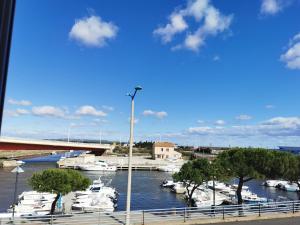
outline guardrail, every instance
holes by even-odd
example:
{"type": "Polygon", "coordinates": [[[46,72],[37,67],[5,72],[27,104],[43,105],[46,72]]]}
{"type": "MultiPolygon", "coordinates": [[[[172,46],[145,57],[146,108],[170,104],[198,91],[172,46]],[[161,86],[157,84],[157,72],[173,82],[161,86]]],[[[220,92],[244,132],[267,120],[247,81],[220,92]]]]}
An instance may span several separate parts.
{"type": "MultiPolygon", "coordinates": [[[[273,202],[254,204],[233,205],[227,206],[215,206],[203,208],[189,207],[191,208],[175,208],[163,209],[145,210],[131,211],[131,224],[140,225],[168,222],[176,221],[177,222],[185,222],[195,220],[212,219],[210,220],[219,219],[224,220],[227,218],[238,217],[255,216],[259,217],[266,214],[271,215],[269,214],[291,213],[300,212],[300,201],[288,201],[284,202],[273,202]]],[[[26,224],[35,225],[49,224],[54,225],[73,225],[75,224],[86,225],[90,224],[113,225],[125,224],[125,220],[126,212],[122,211],[123,212],[111,212],[113,213],[105,212],[81,213],[58,215],[49,215],[36,217],[28,216],[17,217],[12,220],[12,218],[0,218],[0,225],[9,224],[22,225],[26,224]]]]}

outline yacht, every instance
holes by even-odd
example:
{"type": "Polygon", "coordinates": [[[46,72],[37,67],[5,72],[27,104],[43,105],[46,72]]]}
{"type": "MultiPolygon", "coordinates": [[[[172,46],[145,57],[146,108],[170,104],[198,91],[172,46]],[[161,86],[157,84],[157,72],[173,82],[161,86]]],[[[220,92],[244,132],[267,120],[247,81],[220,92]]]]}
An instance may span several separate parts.
{"type": "Polygon", "coordinates": [[[92,211],[98,211],[113,212],[116,205],[111,201],[107,198],[96,198],[90,199],[90,198],[83,201],[77,200],[76,200],[72,207],[73,210],[92,211]]]}
{"type": "Polygon", "coordinates": [[[288,181],[280,180],[266,180],[263,184],[264,186],[271,187],[275,187],[280,184],[284,184],[288,183],[288,181]]]}
{"type": "Polygon", "coordinates": [[[299,188],[297,184],[295,183],[287,183],[289,184],[285,184],[283,187],[283,190],[291,192],[295,192],[299,191],[299,188]]]}
{"type": "Polygon", "coordinates": [[[172,188],[174,185],[174,181],[172,180],[165,180],[161,183],[161,187],[168,188],[172,188]]]}
{"type": "Polygon", "coordinates": [[[75,192],[75,195],[76,199],[72,206],[73,211],[74,210],[91,211],[101,211],[110,212],[114,211],[114,208],[117,207],[117,199],[118,195],[117,191],[113,188],[111,187],[105,186],[99,176],[99,179],[93,181],[93,184],[88,187],[85,191],[79,191],[75,192]]]}
{"type": "MultiPolygon", "coordinates": [[[[56,194],[49,193],[45,192],[40,193],[35,191],[26,191],[24,192],[18,196],[18,202],[15,207],[15,213],[17,213],[23,215],[43,215],[48,214],[51,208],[51,206],[56,196],[56,194]]],[[[7,210],[10,214],[13,210],[13,207],[12,206],[7,210]]]]}
{"type": "Polygon", "coordinates": [[[95,164],[89,164],[79,165],[79,169],[86,171],[107,171],[114,172],[118,169],[117,168],[116,166],[108,165],[105,161],[99,160],[95,162],[93,163],[95,164]]]}
{"type": "MultiPolygon", "coordinates": [[[[213,198],[213,194],[214,194],[213,190],[201,187],[194,191],[192,198],[196,207],[208,207],[213,205],[214,203],[213,198]]],[[[228,197],[227,196],[216,191],[215,194],[215,205],[221,205],[224,201],[228,199],[228,197]]]]}
{"type": "Polygon", "coordinates": [[[181,169],[177,166],[173,164],[168,164],[170,165],[160,166],[157,168],[159,171],[166,172],[171,172],[173,173],[181,171],[179,170],[181,169]]]}

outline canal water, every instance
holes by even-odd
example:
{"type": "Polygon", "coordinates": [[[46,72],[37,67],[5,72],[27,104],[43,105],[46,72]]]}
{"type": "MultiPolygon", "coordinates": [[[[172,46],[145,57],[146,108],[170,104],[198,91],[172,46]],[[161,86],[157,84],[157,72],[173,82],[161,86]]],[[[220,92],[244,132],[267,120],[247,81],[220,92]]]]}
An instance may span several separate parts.
{"type": "MultiPolygon", "coordinates": [[[[132,210],[147,209],[179,207],[185,207],[185,202],[182,195],[176,195],[172,193],[167,189],[160,188],[160,185],[163,180],[171,178],[171,174],[157,171],[133,171],[132,176],[132,210]]],[[[117,210],[125,210],[127,185],[127,171],[107,172],[91,171],[81,172],[92,179],[98,179],[100,175],[102,181],[110,183],[110,186],[115,187],[119,193],[118,207],[117,210]]],[[[49,168],[56,168],[57,155],[28,160],[26,160],[26,164],[22,166],[25,172],[19,175],[18,188],[18,194],[31,189],[28,184],[28,178],[30,178],[34,172],[37,172],[49,168]]],[[[12,169],[5,168],[0,170],[0,212],[5,212],[12,203],[13,199],[15,180],[15,174],[11,173],[12,169]]],[[[261,197],[266,197],[269,199],[274,199],[285,198],[291,200],[297,200],[298,196],[297,193],[278,190],[274,188],[268,188],[261,185],[262,181],[254,180],[246,183],[250,190],[261,197]]]]}

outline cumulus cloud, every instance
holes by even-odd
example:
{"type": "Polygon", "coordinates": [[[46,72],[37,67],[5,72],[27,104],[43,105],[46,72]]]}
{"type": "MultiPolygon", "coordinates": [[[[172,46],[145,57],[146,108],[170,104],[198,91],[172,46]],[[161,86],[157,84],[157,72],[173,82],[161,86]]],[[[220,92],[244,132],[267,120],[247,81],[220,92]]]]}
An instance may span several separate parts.
{"type": "Polygon", "coordinates": [[[285,63],[286,63],[286,67],[290,69],[300,69],[300,33],[299,33],[293,37],[289,44],[289,48],[285,53],[281,55],[280,60],[285,63]]]}
{"type": "Polygon", "coordinates": [[[262,14],[273,15],[277,13],[282,10],[283,6],[282,1],[280,0],[262,0],[261,9],[262,10],[260,10],[262,14]]]}
{"type": "Polygon", "coordinates": [[[143,113],[144,116],[152,116],[156,117],[160,119],[162,119],[168,115],[167,112],[163,111],[157,111],[149,110],[145,110],[143,113]]]}
{"type": "Polygon", "coordinates": [[[201,124],[205,122],[204,120],[197,120],[197,123],[201,124]]]}
{"type": "Polygon", "coordinates": [[[18,100],[20,101],[13,99],[8,99],[8,103],[12,105],[27,106],[33,105],[32,104],[30,101],[26,100],[18,100]]]}
{"type": "Polygon", "coordinates": [[[238,116],[237,115],[236,120],[251,120],[252,118],[252,116],[244,114],[238,116]]]}
{"type": "Polygon", "coordinates": [[[118,31],[118,27],[111,22],[106,22],[102,20],[99,16],[91,15],[93,16],[82,18],[80,19],[75,21],[75,23],[71,29],[69,33],[69,37],[87,46],[94,47],[102,47],[106,45],[107,41],[107,40],[112,39],[116,37],[118,31]]]}
{"type": "Polygon", "coordinates": [[[218,126],[214,127],[206,127],[202,126],[198,127],[191,127],[187,129],[187,134],[204,135],[211,135],[229,137],[249,137],[253,136],[260,137],[264,136],[275,137],[291,137],[300,136],[300,117],[275,117],[268,120],[260,122],[260,123],[252,125],[246,125],[226,127],[222,127],[218,126]]]}
{"type": "Polygon", "coordinates": [[[54,117],[58,117],[62,118],[65,117],[65,111],[62,109],[61,108],[47,105],[45,106],[37,106],[32,108],[32,114],[36,116],[41,116],[54,117]]]}
{"type": "Polygon", "coordinates": [[[215,120],[215,125],[224,125],[226,122],[223,120],[217,120],[216,122],[215,120]]]}
{"type": "Polygon", "coordinates": [[[227,30],[230,26],[232,22],[233,15],[224,15],[216,8],[211,4],[210,0],[189,0],[185,8],[181,9],[176,9],[169,17],[168,22],[165,26],[161,26],[156,29],[153,33],[161,38],[163,43],[167,43],[172,41],[175,35],[184,32],[186,36],[183,43],[179,44],[172,48],[174,50],[185,48],[194,51],[198,51],[201,46],[203,46],[208,36],[214,36],[227,30]],[[197,22],[198,28],[194,31],[190,30],[188,24],[186,20],[191,17],[197,22]]]}
{"type": "Polygon", "coordinates": [[[31,113],[27,110],[25,109],[17,109],[15,110],[9,110],[5,111],[5,114],[9,115],[7,116],[17,117],[21,115],[26,115],[31,113]]]}
{"type": "Polygon", "coordinates": [[[202,126],[198,127],[192,127],[188,128],[188,133],[193,134],[205,135],[214,133],[214,129],[211,127],[205,126],[202,126]]]}
{"type": "Polygon", "coordinates": [[[108,114],[100,110],[98,110],[94,107],[89,105],[84,105],[86,106],[81,106],[76,112],[77,115],[88,116],[92,116],[103,117],[107,115],[108,114]]]}

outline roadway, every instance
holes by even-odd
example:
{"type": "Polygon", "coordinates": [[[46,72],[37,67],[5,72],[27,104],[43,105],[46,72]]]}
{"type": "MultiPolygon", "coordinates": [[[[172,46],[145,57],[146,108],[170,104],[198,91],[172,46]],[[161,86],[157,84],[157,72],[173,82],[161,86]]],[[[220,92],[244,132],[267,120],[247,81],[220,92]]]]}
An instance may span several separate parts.
{"type": "MultiPolygon", "coordinates": [[[[214,223],[216,225],[299,225],[300,223],[300,217],[292,217],[290,218],[282,218],[272,219],[260,220],[242,221],[232,222],[214,223]]],[[[210,224],[200,224],[203,225],[212,225],[212,223],[208,223],[210,224]]]]}

